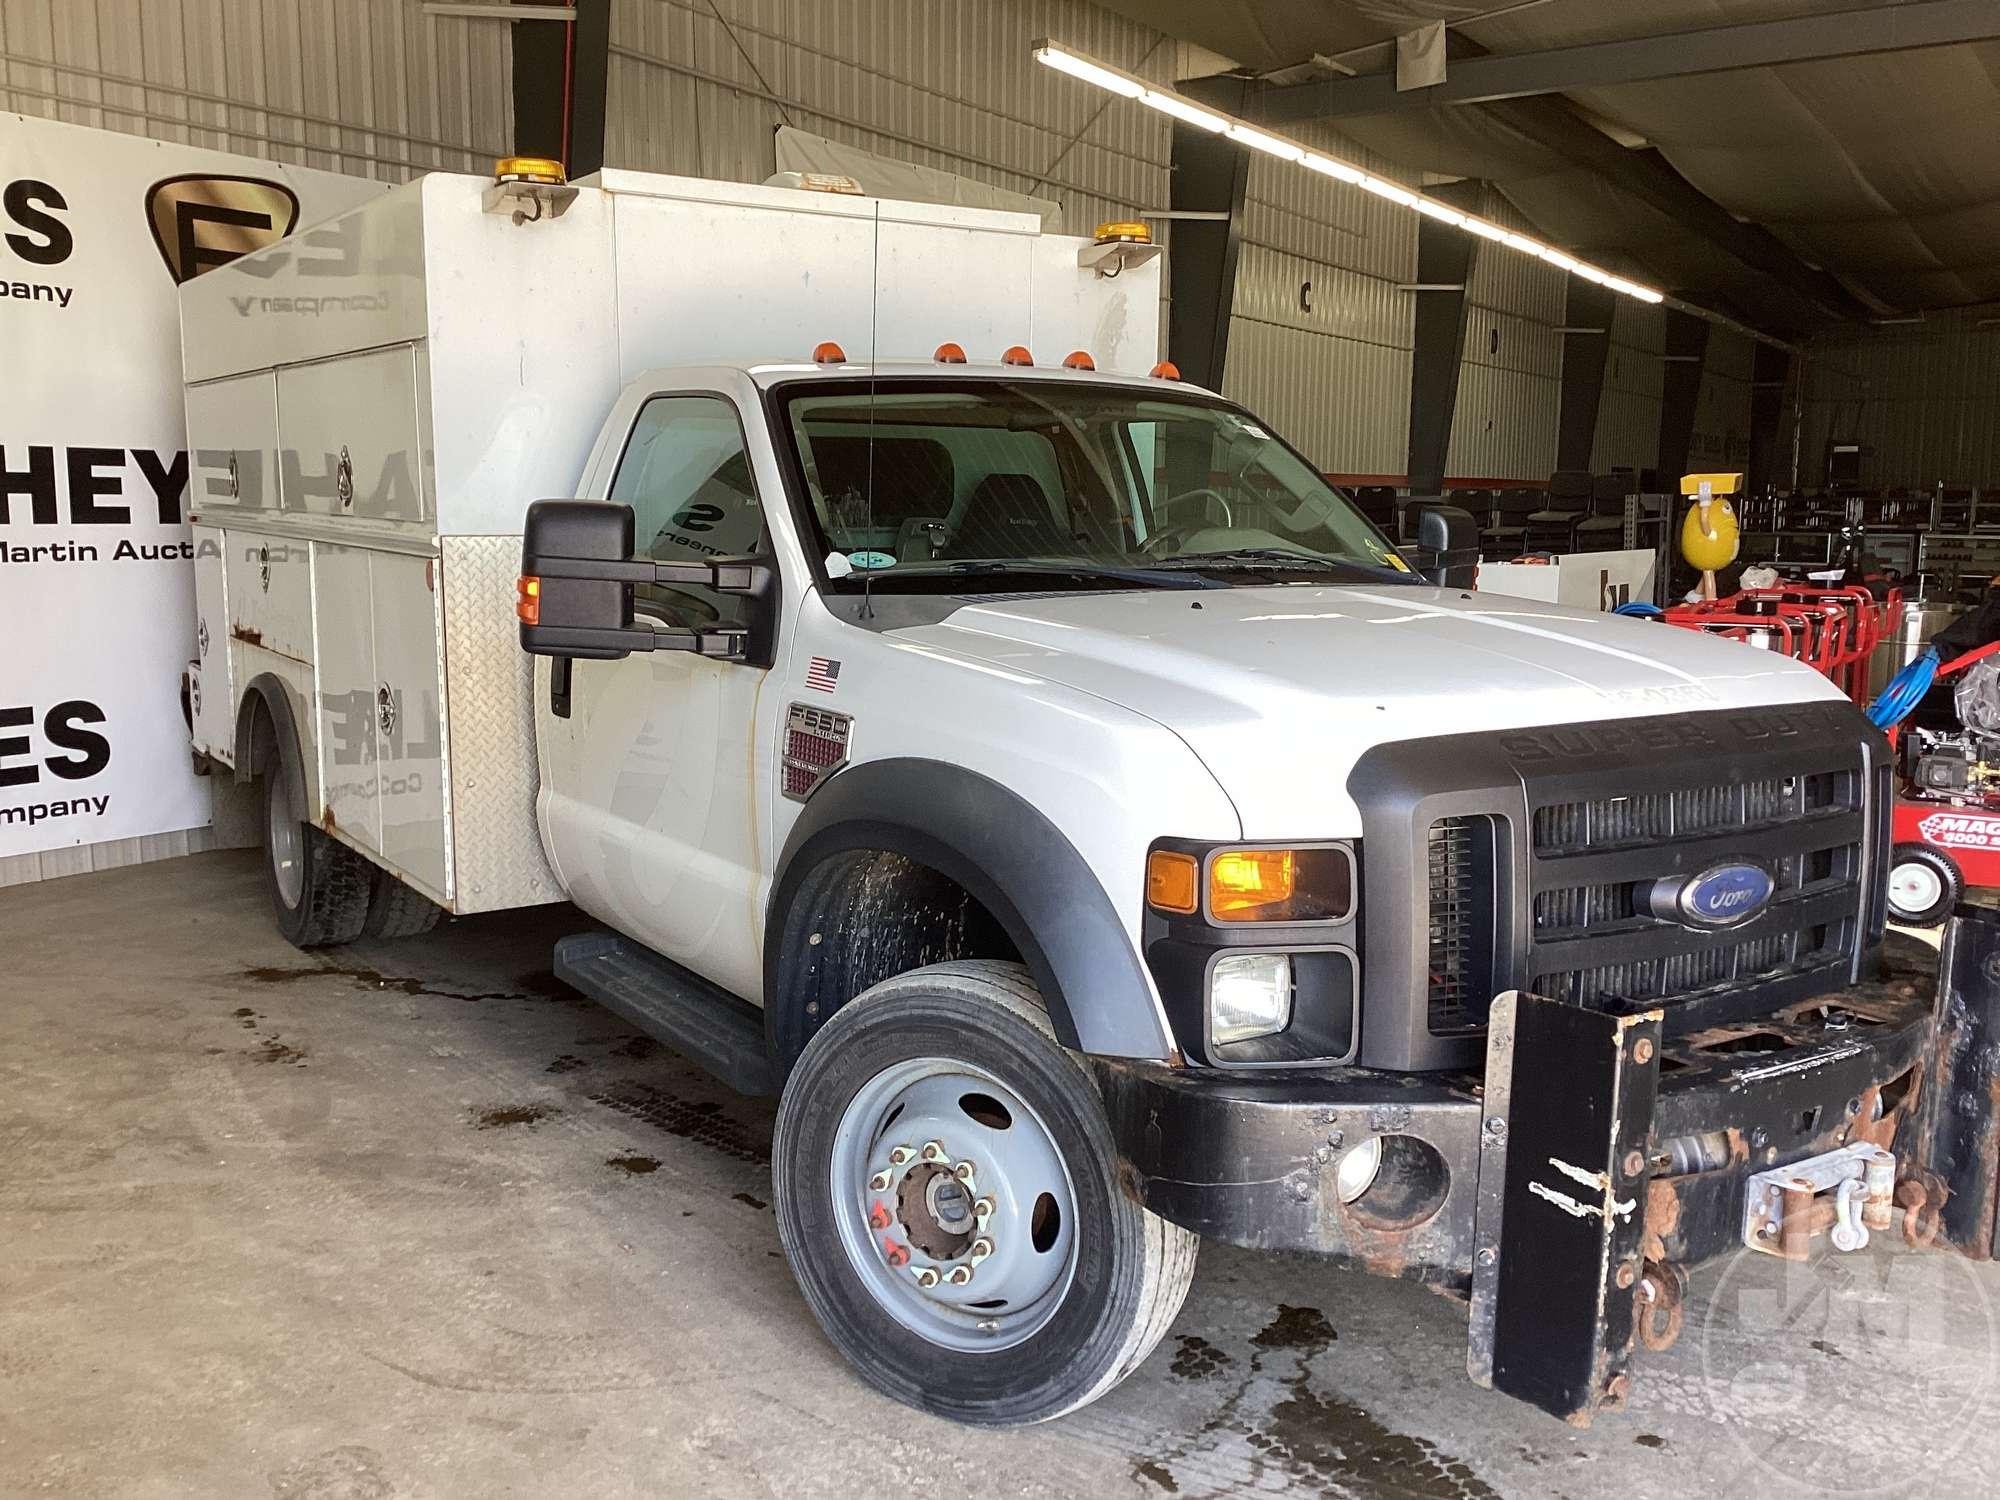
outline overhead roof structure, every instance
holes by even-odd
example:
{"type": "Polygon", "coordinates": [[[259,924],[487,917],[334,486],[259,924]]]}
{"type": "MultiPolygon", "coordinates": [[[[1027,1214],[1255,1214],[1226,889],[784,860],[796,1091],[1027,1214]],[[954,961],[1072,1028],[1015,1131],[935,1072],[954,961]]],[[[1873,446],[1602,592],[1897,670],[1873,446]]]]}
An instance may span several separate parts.
{"type": "Polygon", "coordinates": [[[1489,178],[1549,241],[1777,334],[2000,299],[2000,0],[1470,0],[1103,0],[1109,7],[1225,56],[1261,81],[1244,113],[1276,127],[1321,119],[1417,176],[1489,178]],[[1442,86],[1398,92],[1395,85],[1395,36],[1438,21],[1449,24],[1447,78],[1442,86]]]}

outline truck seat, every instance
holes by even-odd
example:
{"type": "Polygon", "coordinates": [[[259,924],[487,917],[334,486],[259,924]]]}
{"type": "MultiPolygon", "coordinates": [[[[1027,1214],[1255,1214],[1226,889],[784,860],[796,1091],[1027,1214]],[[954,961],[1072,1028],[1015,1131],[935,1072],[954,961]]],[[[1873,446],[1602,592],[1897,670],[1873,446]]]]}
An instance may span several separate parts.
{"type": "Polygon", "coordinates": [[[1017,472],[995,472],[978,481],[961,507],[952,539],[941,555],[954,558],[1013,558],[1074,554],[1077,545],[1059,524],[1047,492],[1034,476],[1017,472]]]}

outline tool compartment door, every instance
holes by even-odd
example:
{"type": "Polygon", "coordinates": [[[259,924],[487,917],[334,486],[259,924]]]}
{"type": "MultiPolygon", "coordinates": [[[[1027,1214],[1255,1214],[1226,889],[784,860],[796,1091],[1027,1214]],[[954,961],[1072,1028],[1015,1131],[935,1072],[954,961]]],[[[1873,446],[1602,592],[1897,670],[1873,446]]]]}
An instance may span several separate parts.
{"type": "Polygon", "coordinates": [[[286,368],[277,375],[284,508],[289,511],[407,521],[422,520],[427,513],[423,487],[414,348],[403,345],[286,368]]]}
{"type": "Polygon", "coordinates": [[[320,817],[360,847],[379,853],[381,844],[376,686],[372,621],[371,554],[366,550],[322,543],[317,544],[317,722],[323,806],[320,817]]]}
{"type": "Polygon", "coordinates": [[[444,812],[444,762],[435,606],[436,560],[409,554],[371,553],[375,725],[378,749],[380,852],[391,867],[439,901],[444,901],[447,884],[444,812]]]}
{"type": "Polygon", "coordinates": [[[198,515],[223,505],[250,509],[276,509],[280,504],[275,471],[277,440],[276,376],[269,371],[189,386],[185,393],[190,453],[189,510],[198,515]]]}

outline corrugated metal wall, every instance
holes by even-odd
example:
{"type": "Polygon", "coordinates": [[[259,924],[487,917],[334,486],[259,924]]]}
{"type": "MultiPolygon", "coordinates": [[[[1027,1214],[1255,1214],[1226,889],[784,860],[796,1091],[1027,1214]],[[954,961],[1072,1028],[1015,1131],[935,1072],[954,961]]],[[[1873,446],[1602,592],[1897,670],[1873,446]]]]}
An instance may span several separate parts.
{"type": "MultiPolygon", "coordinates": [[[[1406,461],[1413,316],[1409,294],[1397,288],[1414,277],[1417,219],[1410,211],[1290,164],[1257,154],[1251,161],[1224,392],[1259,413],[1322,468],[1339,473],[1401,473],[1406,461]]],[[[1395,170],[1329,129],[1310,126],[1293,133],[1307,143],[1389,176],[1395,170]]]]}
{"type": "Polygon", "coordinates": [[[1158,116],[1035,64],[1028,43],[1044,35],[1058,36],[1093,55],[1164,82],[1175,72],[1176,46],[1160,34],[1075,0],[731,0],[714,8],[703,0],[613,0],[605,159],[607,165],[758,182],[774,171],[772,131],[786,123],[884,154],[1061,201],[1068,232],[1167,202],[1168,132],[1158,116]]]}
{"type": "MultiPolygon", "coordinates": [[[[1710,330],[1688,460],[1695,470],[1732,471],[1745,469],[1748,464],[1755,340],[1719,324],[1710,330]]],[[[1662,476],[1663,483],[1671,483],[1679,476],[1662,476]]]]}
{"type": "MultiPolygon", "coordinates": [[[[502,21],[427,16],[415,0],[0,0],[0,110],[395,182],[429,169],[487,171],[512,140],[511,27],[502,21]]],[[[219,808],[221,826],[0,858],[0,887],[166,858],[256,837],[227,804],[219,808]]]]}
{"type": "Polygon", "coordinates": [[[1800,479],[1808,487],[1821,482],[1827,441],[1857,441],[1875,448],[1874,458],[1864,462],[1864,477],[1881,486],[2000,486],[2000,313],[1987,308],[1932,316],[1922,324],[1841,331],[1818,337],[1807,346],[1800,479]]]}
{"type": "MultiPolygon", "coordinates": [[[[1564,319],[1565,274],[1515,251],[1482,242],[1476,250],[1467,288],[1468,313],[1459,391],[1447,464],[1449,477],[1543,481],[1555,467],[1562,361],[1562,336],[1555,331],[1564,319]]],[[[1505,199],[1489,188],[1478,210],[1481,216],[1525,233],[1533,231],[1505,199]]]]}
{"type": "Polygon", "coordinates": [[[1591,470],[1602,474],[1616,467],[1656,469],[1663,385],[1664,316],[1660,308],[1622,297],[1616,300],[1610,334],[1611,342],[1593,445],[1591,470]]]}
{"type": "Polygon", "coordinates": [[[5,0],[0,5],[0,109],[395,182],[429,169],[487,171],[512,140],[510,25],[501,21],[427,15],[415,0],[5,0]]]}

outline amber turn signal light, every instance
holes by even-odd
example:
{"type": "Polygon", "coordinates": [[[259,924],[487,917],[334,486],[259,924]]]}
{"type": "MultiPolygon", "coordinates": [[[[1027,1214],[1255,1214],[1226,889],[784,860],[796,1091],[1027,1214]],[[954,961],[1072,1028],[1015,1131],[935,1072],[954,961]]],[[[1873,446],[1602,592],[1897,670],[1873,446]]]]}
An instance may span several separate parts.
{"type": "Polygon", "coordinates": [[[541,579],[535,576],[524,575],[518,579],[516,615],[522,623],[533,626],[539,624],[541,579]]]}
{"type": "Polygon", "coordinates": [[[1160,910],[1183,914],[1193,914],[1199,907],[1198,861],[1192,855],[1176,851],[1156,850],[1149,854],[1147,865],[1146,896],[1148,904],[1160,910]]]}

